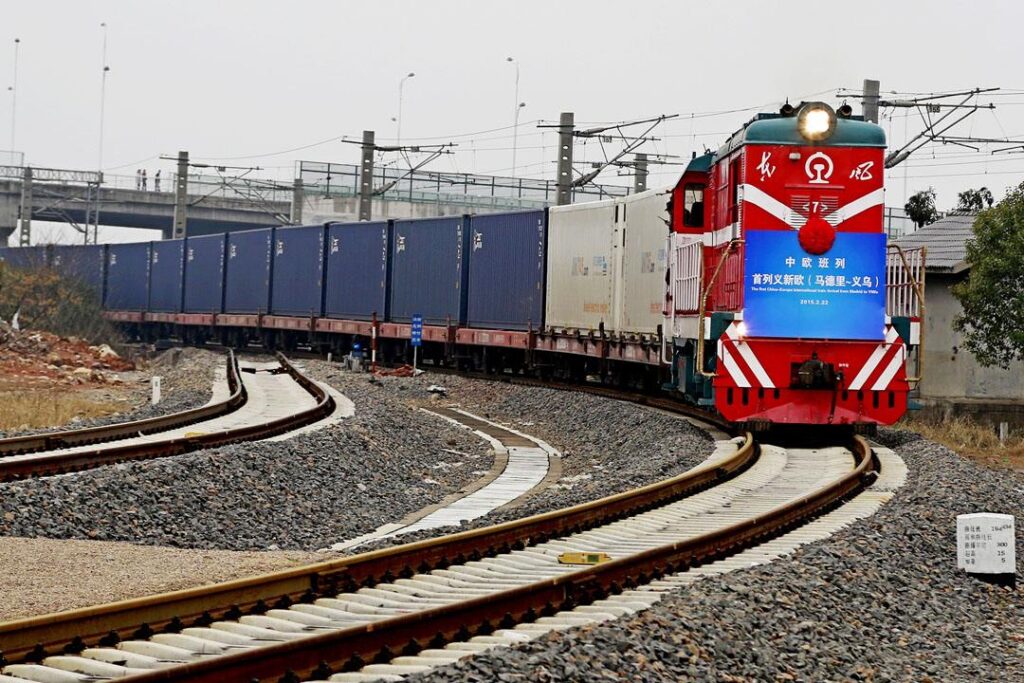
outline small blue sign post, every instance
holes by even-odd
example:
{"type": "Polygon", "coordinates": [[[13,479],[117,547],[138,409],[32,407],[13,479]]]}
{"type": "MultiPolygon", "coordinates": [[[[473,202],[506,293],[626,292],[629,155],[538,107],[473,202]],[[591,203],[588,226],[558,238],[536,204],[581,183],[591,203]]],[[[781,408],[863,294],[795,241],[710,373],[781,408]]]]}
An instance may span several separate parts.
{"type": "Polygon", "coordinates": [[[413,368],[415,372],[417,365],[418,348],[422,345],[422,336],[423,322],[422,315],[417,313],[412,315],[411,324],[411,344],[413,347],[413,368]]]}

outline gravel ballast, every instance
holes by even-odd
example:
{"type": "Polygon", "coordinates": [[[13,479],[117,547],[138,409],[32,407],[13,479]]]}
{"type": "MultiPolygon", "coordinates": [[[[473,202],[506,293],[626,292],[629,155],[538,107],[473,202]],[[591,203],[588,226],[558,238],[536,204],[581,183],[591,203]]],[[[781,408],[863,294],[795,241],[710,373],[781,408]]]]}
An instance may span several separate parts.
{"type": "Polygon", "coordinates": [[[472,482],[493,463],[489,448],[474,435],[408,406],[388,387],[369,383],[365,375],[342,390],[357,404],[354,418],[281,442],[246,443],[168,458],[127,463],[66,475],[0,485],[0,535],[109,540],[190,548],[315,550],[372,530],[437,501],[472,482]]]}
{"type": "MultiPolygon", "coordinates": [[[[561,452],[557,481],[500,509],[461,526],[463,531],[579,504],[674,476],[702,462],[713,450],[714,442],[707,432],[678,417],[644,407],[589,394],[446,375],[428,374],[415,378],[392,378],[383,380],[412,403],[429,408],[433,405],[455,406],[543,440],[561,452]],[[427,387],[441,384],[448,392],[443,398],[429,393],[427,387]]],[[[348,551],[352,553],[453,533],[453,526],[407,534],[363,545],[348,551]]],[[[335,385],[364,381],[360,375],[342,372],[329,365],[312,363],[311,368],[335,385]]]]}
{"type": "MultiPolygon", "coordinates": [[[[0,534],[27,537],[95,539],[189,548],[318,550],[396,521],[474,483],[492,467],[490,448],[475,435],[415,407],[454,404],[543,438],[562,452],[560,479],[539,493],[472,523],[474,527],[579,503],[677,474],[705,459],[714,444],[705,433],[685,421],[644,408],[589,395],[428,374],[417,378],[386,378],[372,382],[367,374],[349,373],[322,361],[304,360],[298,364],[317,380],[327,381],[355,402],[355,417],[284,442],[241,444],[169,458],[128,463],[61,476],[0,485],[0,534]],[[447,397],[437,397],[426,390],[433,383],[442,383],[449,389],[447,397]]],[[[450,527],[422,535],[451,533],[450,527]]]]}
{"type": "MultiPolygon", "coordinates": [[[[983,511],[1019,513],[1024,503],[1024,479],[1019,474],[982,468],[935,443],[892,432],[881,437],[891,442],[910,467],[908,482],[878,513],[821,542],[806,546],[791,556],[766,565],[699,581],[642,613],[603,624],[555,633],[514,649],[500,649],[410,680],[425,681],[542,681],[606,679],[724,681],[927,681],[1024,680],[1024,599],[1021,592],[982,583],[956,569],[955,515],[983,511]]],[[[1018,533],[1017,557],[1024,557],[1024,536],[1018,533]]]]}

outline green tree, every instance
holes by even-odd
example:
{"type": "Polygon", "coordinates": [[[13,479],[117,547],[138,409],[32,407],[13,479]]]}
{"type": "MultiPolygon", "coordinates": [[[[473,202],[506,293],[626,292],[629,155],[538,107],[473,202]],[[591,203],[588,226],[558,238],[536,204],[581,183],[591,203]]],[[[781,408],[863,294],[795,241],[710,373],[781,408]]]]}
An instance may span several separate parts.
{"type": "Polygon", "coordinates": [[[958,202],[956,210],[961,211],[977,212],[983,210],[985,206],[992,207],[994,200],[991,192],[987,187],[983,187],[977,190],[971,189],[958,193],[958,202]]]}
{"type": "Polygon", "coordinates": [[[919,228],[934,222],[938,219],[939,215],[935,205],[936,194],[934,189],[930,187],[926,190],[920,191],[911,196],[907,201],[904,208],[908,216],[919,228]]]}
{"type": "Polygon", "coordinates": [[[996,205],[979,213],[973,225],[974,238],[968,241],[966,259],[970,266],[969,278],[953,287],[953,293],[962,305],[963,311],[954,320],[954,328],[964,334],[964,344],[983,365],[1006,367],[1013,361],[1024,357],[1024,240],[1024,182],[996,205]]]}

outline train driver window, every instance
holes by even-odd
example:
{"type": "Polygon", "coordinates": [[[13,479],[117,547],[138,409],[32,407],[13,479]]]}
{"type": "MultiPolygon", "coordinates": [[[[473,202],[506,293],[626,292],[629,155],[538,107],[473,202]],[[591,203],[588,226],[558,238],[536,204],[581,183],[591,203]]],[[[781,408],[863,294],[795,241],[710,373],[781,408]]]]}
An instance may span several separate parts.
{"type": "Polygon", "coordinates": [[[690,183],[685,185],[684,190],[684,213],[683,226],[688,227],[700,228],[704,226],[704,192],[705,186],[702,184],[690,183]]]}

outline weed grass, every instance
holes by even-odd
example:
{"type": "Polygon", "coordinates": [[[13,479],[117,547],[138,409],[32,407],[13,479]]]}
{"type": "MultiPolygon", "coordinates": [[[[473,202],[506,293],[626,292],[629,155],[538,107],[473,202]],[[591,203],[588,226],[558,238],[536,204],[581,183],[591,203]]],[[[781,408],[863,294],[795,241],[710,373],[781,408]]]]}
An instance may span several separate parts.
{"type": "Polygon", "coordinates": [[[18,391],[0,391],[0,430],[9,431],[24,428],[35,428],[65,425],[75,418],[86,419],[108,415],[123,410],[123,406],[108,401],[96,400],[76,392],[48,390],[22,390],[18,391]]]}
{"type": "Polygon", "coordinates": [[[918,416],[909,416],[895,427],[911,430],[919,433],[927,439],[940,443],[957,452],[990,467],[1002,467],[1024,472],[1024,436],[1018,433],[1010,436],[1004,443],[1000,443],[997,433],[992,427],[963,416],[958,416],[943,420],[918,416]]]}

